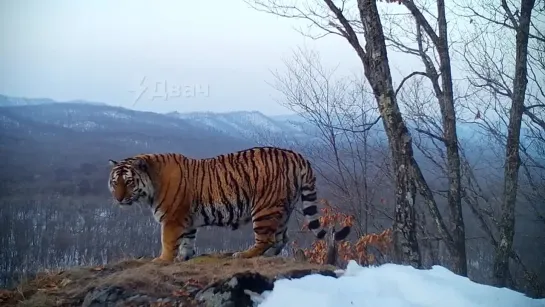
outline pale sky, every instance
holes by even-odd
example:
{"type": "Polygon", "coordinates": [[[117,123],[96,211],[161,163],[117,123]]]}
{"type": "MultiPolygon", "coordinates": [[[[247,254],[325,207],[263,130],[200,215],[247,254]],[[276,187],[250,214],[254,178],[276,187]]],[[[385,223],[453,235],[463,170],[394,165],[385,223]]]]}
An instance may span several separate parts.
{"type": "MultiPolygon", "coordinates": [[[[204,111],[258,110],[269,115],[292,113],[271,98],[279,93],[267,83],[275,81],[269,70],[283,69],[282,59],[289,58],[295,47],[304,46],[319,51],[326,65],[333,67],[337,65],[348,75],[362,70],[361,63],[347,42],[338,36],[327,37],[316,41],[306,38],[294,30],[295,21],[256,11],[241,0],[173,1],[120,1],[98,0],[81,1],[59,0],[3,0],[0,5],[0,13],[2,37],[0,65],[0,94],[36,98],[49,98],[61,101],[79,99],[101,102],[142,110],[158,112],[177,111],[181,112],[204,111]],[[166,82],[170,90],[157,92],[158,99],[153,100],[155,84],[166,82]],[[183,93],[176,96],[175,87],[183,88],[183,93]],[[147,89],[135,104],[136,98],[145,87],[147,89]],[[166,93],[172,96],[165,100],[166,93]]],[[[404,65],[403,60],[391,55],[393,66],[404,65]]]]}

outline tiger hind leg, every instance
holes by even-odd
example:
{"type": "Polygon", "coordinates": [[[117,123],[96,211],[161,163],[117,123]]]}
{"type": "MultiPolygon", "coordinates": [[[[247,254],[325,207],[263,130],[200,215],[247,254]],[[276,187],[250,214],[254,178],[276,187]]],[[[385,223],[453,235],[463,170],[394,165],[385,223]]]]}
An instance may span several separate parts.
{"type": "Polygon", "coordinates": [[[188,227],[182,234],[180,238],[180,247],[179,259],[183,261],[187,261],[195,256],[195,241],[196,237],[197,229],[193,227],[188,227]]]}
{"type": "Polygon", "coordinates": [[[263,213],[259,212],[253,218],[253,226],[255,242],[253,246],[244,251],[237,252],[233,254],[233,258],[251,258],[260,256],[276,244],[276,232],[280,224],[281,214],[269,213],[265,212],[263,213]]]}
{"type": "Polygon", "coordinates": [[[284,227],[276,233],[275,238],[275,244],[266,251],[265,250],[264,256],[269,257],[278,256],[282,251],[289,241],[289,237],[287,235],[287,227],[285,224],[284,227]]]}

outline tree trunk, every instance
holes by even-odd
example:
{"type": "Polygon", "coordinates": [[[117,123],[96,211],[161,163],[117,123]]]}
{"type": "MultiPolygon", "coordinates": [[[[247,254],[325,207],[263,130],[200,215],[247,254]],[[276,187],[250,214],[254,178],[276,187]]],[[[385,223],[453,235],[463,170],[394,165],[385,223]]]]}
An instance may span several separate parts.
{"type": "Polygon", "coordinates": [[[396,176],[395,183],[396,192],[395,197],[396,202],[394,223],[393,227],[394,233],[394,246],[395,256],[398,263],[408,264],[421,269],[422,263],[416,234],[415,215],[415,207],[416,187],[411,169],[418,166],[412,163],[416,163],[413,158],[412,139],[404,122],[395,97],[382,25],[375,0],[358,0],[358,7],[362,23],[365,30],[365,52],[358,43],[357,47],[352,44],[355,48],[363,63],[365,75],[371,86],[378,105],[384,127],[387,134],[393,161],[394,171],[396,176]]]}
{"type": "MultiPolygon", "coordinates": [[[[393,227],[394,233],[394,249],[397,263],[408,264],[418,268],[422,266],[421,257],[417,240],[415,216],[416,176],[421,173],[418,165],[414,159],[412,148],[412,139],[404,122],[396,100],[388,59],[385,39],[379,14],[376,4],[376,0],[358,0],[358,9],[363,28],[366,43],[364,49],[360,43],[358,37],[350,23],[343,14],[340,8],[335,5],[332,0],[323,0],[340,24],[331,23],[331,27],[335,28],[351,45],[356,52],[363,65],[365,75],[372,89],[379,108],[385,130],[387,134],[393,162],[395,177],[395,197],[396,201],[393,227]]],[[[297,13],[298,18],[304,18],[312,20],[312,16],[319,18],[324,18],[314,12],[307,15],[297,13]]],[[[284,16],[282,12],[276,11],[278,15],[284,16]]]]}
{"type": "Polygon", "coordinates": [[[516,54],[515,73],[513,85],[513,91],[511,95],[511,105],[506,148],[506,154],[504,174],[504,185],[503,198],[501,208],[501,218],[499,224],[499,244],[496,253],[494,268],[495,285],[499,287],[506,287],[509,274],[509,257],[512,251],[514,233],[515,229],[515,205],[517,196],[518,180],[518,175],[520,164],[519,150],[520,142],[520,133],[522,118],[525,109],[524,104],[527,81],[527,64],[529,32],[531,14],[536,0],[522,0],[521,3],[519,23],[516,29],[516,54]]]}
{"type": "MultiPolygon", "coordinates": [[[[446,147],[447,155],[447,163],[446,167],[449,186],[447,198],[451,225],[450,236],[444,239],[453,261],[452,270],[457,274],[467,277],[467,267],[465,233],[465,227],[462,213],[461,192],[460,158],[456,125],[456,113],[454,105],[454,98],[450,55],[448,41],[448,32],[444,0],[437,0],[438,22],[438,32],[437,34],[422,13],[416,6],[413,1],[404,1],[403,3],[415,18],[418,26],[423,28],[432,41],[438,53],[440,62],[439,74],[426,55],[420,54],[426,68],[426,74],[432,82],[434,91],[439,103],[442,120],[443,133],[442,140],[446,147]],[[441,76],[441,87],[438,81],[441,76]]],[[[440,217],[432,213],[436,220],[440,217]]]]}
{"type": "Polygon", "coordinates": [[[445,142],[447,153],[447,168],[449,184],[448,199],[448,204],[452,226],[451,234],[455,250],[451,250],[451,255],[453,262],[453,271],[458,274],[463,276],[467,276],[466,244],[465,237],[465,227],[462,213],[461,196],[461,190],[460,159],[457,133],[456,128],[456,113],[454,105],[452,75],[447,33],[447,25],[445,13],[444,1],[440,0],[438,3],[438,15],[439,43],[437,47],[439,54],[441,66],[440,69],[442,84],[442,96],[440,102],[445,142]]]}

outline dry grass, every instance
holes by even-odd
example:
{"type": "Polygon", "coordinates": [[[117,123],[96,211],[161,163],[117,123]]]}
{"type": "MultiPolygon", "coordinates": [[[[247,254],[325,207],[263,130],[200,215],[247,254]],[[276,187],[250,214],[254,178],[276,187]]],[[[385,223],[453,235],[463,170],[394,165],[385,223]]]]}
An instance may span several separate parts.
{"type": "Polygon", "coordinates": [[[295,270],[304,270],[335,269],[335,267],[318,265],[287,258],[277,257],[246,259],[233,259],[225,255],[204,255],[185,262],[178,262],[171,264],[161,264],[151,263],[149,259],[126,260],[100,267],[80,267],[58,272],[45,272],[38,274],[35,279],[20,284],[16,289],[6,290],[0,290],[0,306],[80,306],[86,294],[94,289],[105,286],[118,286],[124,289],[130,289],[139,294],[157,297],[171,297],[177,293],[183,293],[185,287],[190,286],[201,288],[210,283],[231,276],[236,273],[248,271],[258,272],[263,275],[273,277],[295,270]]]}

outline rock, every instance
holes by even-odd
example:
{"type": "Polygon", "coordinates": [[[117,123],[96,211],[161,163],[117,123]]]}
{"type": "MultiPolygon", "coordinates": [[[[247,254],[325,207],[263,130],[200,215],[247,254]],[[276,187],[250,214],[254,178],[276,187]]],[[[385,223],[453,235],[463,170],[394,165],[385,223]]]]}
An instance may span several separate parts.
{"type": "Polygon", "coordinates": [[[126,299],[132,296],[132,295],[126,292],[123,288],[115,286],[108,286],[103,288],[93,290],[86,295],[83,302],[82,307],[88,307],[111,306],[118,306],[118,302],[126,299]]]}
{"type": "Polygon", "coordinates": [[[337,277],[339,277],[345,274],[345,270],[341,269],[337,269],[333,272],[335,273],[337,277]]]}
{"type": "Polygon", "coordinates": [[[238,273],[229,278],[218,281],[209,285],[198,292],[195,297],[198,302],[203,306],[210,307],[237,307],[254,306],[254,303],[258,303],[263,299],[261,296],[263,292],[273,290],[274,286],[274,281],[280,279],[294,279],[313,274],[319,274],[336,278],[337,274],[331,270],[313,270],[307,269],[305,270],[295,270],[279,275],[272,279],[255,272],[250,272],[238,273]]]}
{"type": "Polygon", "coordinates": [[[196,300],[204,306],[209,307],[237,307],[254,306],[252,296],[257,296],[265,291],[269,291],[273,289],[273,280],[258,273],[250,272],[244,272],[242,273],[238,273],[229,278],[212,283],[200,291],[196,295],[196,300]]]}
{"type": "Polygon", "coordinates": [[[115,306],[159,306],[177,306],[177,302],[170,298],[160,298],[152,297],[148,295],[142,294],[116,286],[108,286],[89,292],[86,296],[81,307],[115,306]]]}
{"type": "Polygon", "coordinates": [[[274,281],[280,279],[294,279],[303,277],[312,274],[319,274],[336,278],[337,274],[333,270],[305,269],[299,270],[294,270],[278,275],[273,278],[262,275],[256,272],[252,272],[248,271],[235,274],[233,276],[212,283],[201,289],[192,286],[186,287],[180,290],[183,295],[178,295],[174,293],[169,297],[155,297],[152,295],[147,295],[134,289],[111,285],[97,288],[87,293],[83,301],[82,307],[115,306],[180,306],[180,302],[185,306],[188,301],[196,303],[200,306],[213,307],[238,307],[253,306],[264,300],[264,292],[272,291],[274,287],[274,281]]]}

